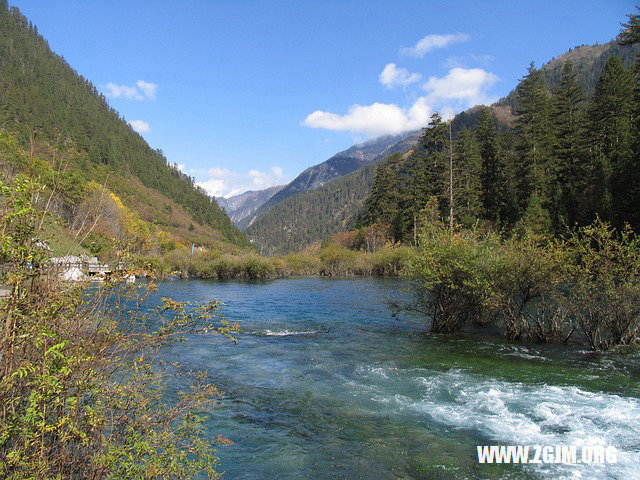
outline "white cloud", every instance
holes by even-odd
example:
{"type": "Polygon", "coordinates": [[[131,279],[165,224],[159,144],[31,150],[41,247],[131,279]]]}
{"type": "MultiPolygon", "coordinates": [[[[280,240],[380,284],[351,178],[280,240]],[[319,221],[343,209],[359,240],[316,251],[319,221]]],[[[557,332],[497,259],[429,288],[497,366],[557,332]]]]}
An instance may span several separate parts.
{"type": "Polygon", "coordinates": [[[142,100],[146,99],[151,100],[155,100],[158,88],[157,84],[146,82],[142,80],[138,80],[134,86],[121,85],[110,82],[105,85],[106,95],[113,98],[118,98],[122,97],[127,99],[142,100]]]}
{"type": "Polygon", "coordinates": [[[107,96],[115,98],[123,97],[127,99],[131,99],[142,100],[144,97],[138,90],[135,86],[133,87],[122,85],[115,84],[110,82],[106,84],[107,96]]]}
{"type": "Polygon", "coordinates": [[[495,74],[478,68],[468,69],[457,67],[450,70],[446,76],[442,77],[431,76],[423,86],[428,93],[427,97],[431,102],[448,101],[456,101],[463,105],[469,106],[482,103],[491,103],[496,100],[488,94],[488,89],[497,82],[498,78],[495,74]]]}
{"type": "Polygon", "coordinates": [[[214,196],[218,197],[223,195],[227,191],[227,187],[224,179],[214,178],[210,178],[202,182],[197,182],[197,185],[203,188],[210,196],[214,196]]]}
{"type": "Polygon", "coordinates": [[[395,104],[375,103],[367,106],[355,105],[350,108],[348,114],[342,115],[318,110],[308,115],[302,124],[312,128],[320,128],[337,131],[346,131],[371,137],[400,133],[421,128],[426,124],[431,113],[431,109],[424,97],[420,97],[409,109],[404,109],[395,104]]]}
{"type": "Polygon", "coordinates": [[[419,40],[414,47],[404,47],[400,49],[400,54],[415,57],[422,57],[427,53],[432,50],[445,47],[452,43],[457,43],[466,41],[470,39],[469,35],[462,33],[457,33],[453,34],[444,34],[446,35],[434,34],[428,35],[419,40]]]}
{"type": "Polygon", "coordinates": [[[406,86],[421,80],[421,75],[418,73],[411,73],[406,69],[397,67],[395,63],[388,63],[379,76],[379,81],[388,88],[391,88],[395,86],[406,86]]]}
{"type": "Polygon", "coordinates": [[[213,167],[207,170],[207,175],[210,177],[225,177],[231,175],[232,173],[229,169],[217,167],[213,167]]]}
{"type": "Polygon", "coordinates": [[[142,120],[132,120],[128,123],[131,125],[133,129],[139,133],[145,132],[149,132],[150,131],[150,127],[148,123],[142,120]]]}
{"type": "Polygon", "coordinates": [[[139,88],[146,98],[153,100],[156,98],[156,93],[159,85],[153,83],[142,81],[144,80],[138,80],[136,83],[137,87],[139,88]]]}
{"type": "Polygon", "coordinates": [[[290,180],[283,172],[282,168],[278,166],[274,166],[268,171],[264,172],[256,169],[252,169],[245,173],[235,172],[227,168],[215,167],[210,168],[206,173],[207,179],[195,183],[206,191],[209,195],[220,197],[220,196],[229,197],[250,190],[258,190],[286,183],[290,180]]]}

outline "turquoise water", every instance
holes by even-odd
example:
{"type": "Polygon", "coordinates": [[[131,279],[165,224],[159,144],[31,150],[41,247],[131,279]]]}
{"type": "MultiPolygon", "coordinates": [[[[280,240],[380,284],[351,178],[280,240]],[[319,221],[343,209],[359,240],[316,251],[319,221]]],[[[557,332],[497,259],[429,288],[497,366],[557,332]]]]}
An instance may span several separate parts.
{"type": "MultiPolygon", "coordinates": [[[[302,278],[262,282],[166,281],[156,295],[189,301],[223,300],[227,319],[238,321],[244,331],[236,345],[217,337],[195,337],[164,350],[164,359],[181,362],[183,369],[207,370],[211,378],[226,394],[206,423],[213,437],[219,433],[235,442],[217,450],[226,479],[440,479],[529,478],[640,479],[640,360],[637,354],[599,356],[577,350],[507,343],[498,338],[471,336],[428,336],[422,319],[408,316],[392,319],[385,300],[406,296],[407,282],[395,279],[340,279],[302,278]],[[619,463],[605,466],[490,466],[477,464],[476,445],[507,444],[579,444],[583,443],[615,445],[620,451],[619,463]]],[[[170,386],[179,387],[177,377],[170,386]]]]}

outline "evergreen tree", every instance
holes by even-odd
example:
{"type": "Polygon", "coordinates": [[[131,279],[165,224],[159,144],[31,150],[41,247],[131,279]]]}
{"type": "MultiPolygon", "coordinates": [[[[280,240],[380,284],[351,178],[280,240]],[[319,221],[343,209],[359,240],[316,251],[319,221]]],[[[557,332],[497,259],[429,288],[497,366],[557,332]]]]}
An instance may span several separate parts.
{"type": "Polygon", "coordinates": [[[572,225],[580,219],[579,199],[587,186],[586,181],[584,118],[582,109],[585,99],[582,89],[577,82],[572,63],[568,61],[564,65],[559,86],[553,90],[552,102],[550,112],[550,121],[553,133],[552,160],[556,180],[552,188],[553,214],[551,219],[557,232],[564,224],[572,225]]]}
{"type": "Polygon", "coordinates": [[[549,150],[549,124],[548,119],[549,101],[542,72],[531,63],[527,74],[519,84],[516,91],[516,121],[515,125],[518,142],[518,188],[519,206],[522,212],[527,208],[531,194],[537,193],[543,208],[547,208],[549,201],[549,192],[554,173],[551,169],[549,150]]]}
{"type": "Polygon", "coordinates": [[[455,208],[456,221],[468,226],[473,224],[483,214],[482,189],[481,177],[482,167],[482,159],[480,153],[480,147],[474,134],[464,126],[456,137],[454,144],[454,176],[455,208]]]}
{"type": "Polygon", "coordinates": [[[475,130],[479,146],[479,152],[481,160],[481,195],[483,210],[483,216],[492,221],[497,221],[499,214],[499,198],[498,189],[500,188],[501,176],[498,154],[498,144],[496,123],[495,118],[490,112],[489,108],[483,108],[479,118],[479,122],[475,130]]]}
{"type": "MultiPolygon", "coordinates": [[[[638,205],[640,202],[640,49],[636,55],[636,60],[633,71],[634,77],[634,90],[632,106],[632,151],[625,168],[627,184],[624,202],[624,209],[627,215],[625,218],[635,229],[640,229],[640,209],[638,205]]],[[[628,14],[629,19],[628,23],[622,25],[623,29],[619,37],[619,44],[626,46],[640,43],[640,14],[628,14]]],[[[640,13],[640,6],[638,9],[640,13]]]]}
{"type": "Polygon", "coordinates": [[[592,160],[593,164],[591,182],[595,197],[596,211],[602,217],[620,224],[630,215],[627,192],[627,176],[634,173],[629,171],[632,155],[632,111],[633,77],[618,57],[612,57],[608,62],[597,84],[589,108],[590,123],[589,136],[592,140],[592,160]]]}
{"type": "Polygon", "coordinates": [[[365,201],[362,218],[364,224],[369,225],[376,223],[384,223],[391,226],[394,240],[400,240],[405,236],[406,227],[403,215],[403,207],[401,198],[402,192],[400,182],[399,169],[403,159],[401,154],[397,153],[389,157],[376,168],[373,184],[365,201]]]}
{"type": "Polygon", "coordinates": [[[446,124],[438,113],[434,113],[431,117],[428,127],[424,129],[419,144],[422,154],[416,163],[413,172],[416,211],[420,211],[431,196],[437,197],[442,213],[448,209],[448,198],[445,185],[447,164],[446,153],[448,149],[448,128],[446,124]]]}

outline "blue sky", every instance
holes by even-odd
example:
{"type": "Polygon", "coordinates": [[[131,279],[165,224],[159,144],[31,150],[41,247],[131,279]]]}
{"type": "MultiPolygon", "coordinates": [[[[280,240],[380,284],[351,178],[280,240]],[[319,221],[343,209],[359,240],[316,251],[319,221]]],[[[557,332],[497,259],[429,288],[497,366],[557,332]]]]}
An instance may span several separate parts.
{"type": "Polygon", "coordinates": [[[51,47],[107,95],[110,103],[156,148],[191,175],[212,194],[225,195],[287,182],[305,169],[356,143],[380,135],[420,128],[432,111],[457,112],[474,104],[491,102],[511,91],[532,60],[540,65],[576,45],[608,42],[619,32],[619,25],[634,8],[634,0],[564,1],[288,1],[171,1],[25,0],[13,1],[49,41],[51,47]]]}

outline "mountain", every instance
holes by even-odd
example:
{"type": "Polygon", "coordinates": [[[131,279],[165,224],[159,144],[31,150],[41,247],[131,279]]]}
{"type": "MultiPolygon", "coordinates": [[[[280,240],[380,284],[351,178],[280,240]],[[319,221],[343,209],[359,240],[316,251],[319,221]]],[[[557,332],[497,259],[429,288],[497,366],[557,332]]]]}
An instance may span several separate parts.
{"type": "Polygon", "coordinates": [[[218,203],[225,211],[235,225],[240,225],[244,219],[252,214],[282,189],[285,185],[280,185],[261,190],[250,190],[245,192],[228,198],[220,197],[215,198],[218,203]]]}
{"type": "MultiPolygon", "coordinates": [[[[373,181],[376,167],[379,163],[394,153],[408,154],[418,141],[419,132],[411,132],[396,138],[398,143],[385,146],[382,152],[365,163],[363,167],[346,175],[336,178],[313,190],[298,193],[282,201],[255,219],[245,230],[254,246],[264,254],[282,253],[297,250],[309,244],[330,236],[339,231],[353,228],[373,181]]],[[[471,126],[476,123],[481,107],[474,107],[455,116],[452,127],[454,135],[463,128],[471,126]]],[[[512,108],[508,107],[491,107],[500,127],[509,128],[513,122],[512,108]]],[[[388,137],[379,143],[383,144],[388,141],[388,137]]],[[[377,139],[369,143],[377,143],[377,139]]]]}
{"type": "MultiPolygon", "coordinates": [[[[407,152],[412,147],[411,138],[414,144],[418,134],[414,131],[408,138],[395,145],[388,147],[364,168],[324,184],[320,190],[299,193],[278,204],[264,206],[254,214],[252,221],[245,230],[251,241],[263,253],[285,252],[299,249],[310,243],[352,227],[372,183],[375,169],[371,166],[395,152],[407,152]]],[[[613,41],[606,44],[576,47],[546,63],[541,69],[548,87],[552,88],[558,85],[561,77],[561,71],[565,61],[572,61],[579,83],[588,94],[592,93],[595,85],[609,59],[614,56],[619,56],[627,67],[632,67],[639,45],[623,47],[613,41]]],[[[512,113],[515,97],[515,90],[491,107],[501,129],[513,128],[514,117],[512,113]]],[[[455,116],[453,125],[454,133],[462,127],[472,128],[477,120],[480,107],[474,107],[455,116]]],[[[349,150],[338,154],[332,158],[338,157],[349,150]]],[[[275,196],[271,203],[275,203],[275,196]]]]}
{"type": "Polygon", "coordinates": [[[316,189],[294,195],[282,201],[255,221],[247,230],[247,234],[261,253],[267,255],[295,251],[306,245],[328,237],[338,231],[348,229],[361,207],[371,186],[377,161],[347,175],[339,177],[316,189]]]}
{"type": "MultiPolygon", "coordinates": [[[[620,58],[625,66],[631,67],[639,50],[640,46],[621,46],[615,40],[604,44],[584,45],[575,47],[544,64],[541,69],[548,87],[553,88],[559,84],[564,63],[569,60],[573,65],[577,77],[577,81],[587,95],[591,95],[598,80],[608,60],[615,56],[620,58]]],[[[497,103],[497,104],[514,106],[515,98],[515,89],[497,103]]]]}
{"type": "MultiPolygon", "coordinates": [[[[101,184],[119,196],[124,206],[130,209],[153,229],[160,229],[174,241],[188,246],[192,242],[203,244],[225,243],[238,246],[249,246],[248,241],[243,233],[236,228],[214,200],[189,177],[170,164],[160,150],[152,149],[140,135],[110,106],[105,98],[90,81],[77,74],[64,58],[51,51],[47,42],[16,7],[9,7],[6,0],[0,0],[0,131],[12,132],[23,147],[27,148],[32,141],[47,143],[68,153],[69,161],[66,175],[79,183],[79,188],[91,181],[101,184]]],[[[70,202],[65,209],[69,217],[77,205],[70,202]]]]}
{"type": "Polygon", "coordinates": [[[276,205],[288,198],[299,193],[309,191],[317,188],[336,178],[346,175],[363,167],[369,163],[402,149],[408,148],[417,142],[418,132],[410,132],[392,136],[385,136],[356,145],[336,154],[327,160],[317,165],[310,167],[305,170],[270,199],[254,213],[238,224],[245,229],[276,205]]]}

